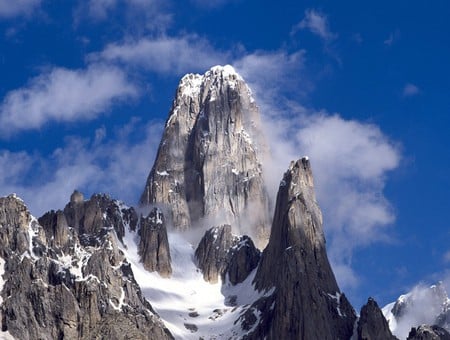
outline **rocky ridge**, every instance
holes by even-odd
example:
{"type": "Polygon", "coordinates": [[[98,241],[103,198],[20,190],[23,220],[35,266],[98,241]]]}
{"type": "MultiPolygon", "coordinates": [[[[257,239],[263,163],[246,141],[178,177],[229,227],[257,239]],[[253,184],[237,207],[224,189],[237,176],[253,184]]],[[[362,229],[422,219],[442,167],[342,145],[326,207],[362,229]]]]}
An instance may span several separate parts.
{"type": "Polygon", "coordinates": [[[1,313],[2,317],[2,332],[7,331],[17,339],[79,339],[111,337],[117,339],[123,339],[131,337],[135,339],[146,339],[150,337],[160,339],[172,339],[171,335],[149,303],[143,297],[129,264],[122,251],[120,238],[125,228],[132,228],[134,224],[133,214],[129,208],[122,207],[105,196],[95,195],[88,201],[81,201],[79,193],[75,193],[64,211],[50,212],[37,220],[29,213],[23,201],[14,196],[0,198],[0,255],[5,260],[4,267],[1,313]],[[120,215],[114,214],[120,211],[124,212],[120,215]]]}

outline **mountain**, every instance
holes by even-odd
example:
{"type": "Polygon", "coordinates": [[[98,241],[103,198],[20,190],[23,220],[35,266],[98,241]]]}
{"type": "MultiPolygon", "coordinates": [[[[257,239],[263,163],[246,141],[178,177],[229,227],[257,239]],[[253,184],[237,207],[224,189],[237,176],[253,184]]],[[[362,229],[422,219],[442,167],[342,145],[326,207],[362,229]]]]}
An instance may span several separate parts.
{"type": "Polygon", "coordinates": [[[262,160],[266,149],[260,125],[260,115],[250,90],[240,75],[230,66],[212,68],[203,75],[189,74],[181,78],[165,127],[155,162],[148,177],[146,185],[140,200],[141,204],[157,204],[165,206],[172,224],[177,229],[184,230],[201,226],[229,224],[237,231],[255,236],[258,243],[263,244],[268,240],[270,222],[267,195],[262,173],[262,160]]]}
{"type": "MultiPolygon", "coordinates": [[[[48,212],[39,218],[33,217],[22,200],[14,195],[0,198],[0,288],[1,338],[12,339],[267,339],[335,339],[342,340],[395,339],[381,310],[372,298],[362,309],[359,318],[337,283],[328,259],[321,211],[315,197],[312,165],[306,156],[290,163],[280,182],[272,218],[261,162],[270,160],[260,125],[259,111],[247,85],[231,66],[215,66],[203,75],[188,74],[180,81],[153,167],[150,171],[138,208],[133,208],[104,194],[94,194],[88,199],[75,190],[64,209],[48,212]]],[[[411,339],[445,339],[446,331],[436,326],[415,326],[409,335],[411,339]]],[[[391,330],[413,303],[406,298],[389,308],[387,315],[391,330]]],[[[446,327],[448,309],[442,305],[436,311],[440,324],[446,327]]],[[[436,287],[437,301],[449,299],[436,287]]]]}
{"type": "Polygon", "coordinates": [[[450,331],[450,301],[442,281],[429,287],[416,287],[410,292],[399,297],[396,301],[389,304],[383,308],[383,312],[393,333],[399,337],[404,338],[409,334],[411,327],[417,327],[424,324],[433,325],[443,328],[445,330],[450,331]]]}

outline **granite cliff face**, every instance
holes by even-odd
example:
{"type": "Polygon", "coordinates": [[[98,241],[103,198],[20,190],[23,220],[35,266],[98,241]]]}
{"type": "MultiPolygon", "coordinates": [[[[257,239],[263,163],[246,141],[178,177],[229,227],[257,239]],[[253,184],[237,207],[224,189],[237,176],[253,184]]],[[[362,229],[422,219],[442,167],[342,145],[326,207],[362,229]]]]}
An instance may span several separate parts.
{"type": "Polygon", "coordinates": [[[277,198],[270,239],[262,257],[254,282],[257,289],[261,291],[273,290],[273,308],[270,312],[273,316],[255,332],[254,339],[266,336],[271,339],[279,338],[318,339],[349,339],[352,335],[356,316],[352,307],[344,295],[340,292],[326,254],[325,243],[322,227],[322,215],[315,198],[311,168],[308,158],[303,158],[290,165],[281,182],[277,198]]]}
{"type": "Polygon", "coordinates": [[[381,310],[375,300],[369,297],[367,304],[362,307],[359,320],[358,319],[357,334],[357,340],[397,340],[396,336],[393,336],[389,328],[389,326],[381,310]]]}
{"type": "Polygon", "coordinates": [[[136,282],[129,263],[121,250],[121,240],[126,228],[135,228],[135,213],[104,196],[97,195],[85,202],[77,192],[63,211],[49,212],[38,220],[31,216],[23,202],[14,196],[0,198],[0,252],[4,272],[2,278],[4,282],[1,298],[2,331],[7,332],[18,339],[96,339],[110,337],[116,339],[132,338],[137,339],[172,339],[171,335],[151,306],[143,297],[140,288],[136,282]]]}
{"type": "Polygon", "coordinates": [[[260,240],[267,240],[269,232],[268,201],[262,175],[261,157],[265,151],[264,141],[259,126],[259,111],[246,84],[231,66],[218,66],[211,69],[203,75],[191,74],[184,76],[180,81],[153,167],[148,177],[145,188],[140,200],[142,204],[164,204],[170,212],[169,216],[175,228],[185,230],[195,225],[216,225],[229,224],[238,232],[246,231],[260,240]],[[258,211],[258,218],[253,218],[253,211],[258,211]]]}

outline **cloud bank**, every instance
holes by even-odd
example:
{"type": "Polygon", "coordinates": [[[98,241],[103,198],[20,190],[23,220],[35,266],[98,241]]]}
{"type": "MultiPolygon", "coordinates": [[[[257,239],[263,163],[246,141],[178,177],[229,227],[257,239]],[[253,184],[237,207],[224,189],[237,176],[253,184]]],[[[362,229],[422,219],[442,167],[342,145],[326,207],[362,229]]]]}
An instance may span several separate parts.
{"type": "Polygon", "coordinates": [[[101,192],[106,193],[129,204],[135,204],[143,187],[150,168],[155,157],[156,150],[154,146],[158,145],[163,124],[159,122],[152,122],[145,124],[136,119],[131,119],[129,123],[116,131],[112,131],[109,139],[105,128],[99,128],[91,138],[68,137],[64,145],[55,149],[48,157],[44,157],[38,153],[0,151],[0,168],[9,170],[0,172],[0,195],[4,196],[13,192],[18,194],[26,203],[32,213],[38,216],[51,209],[63,208],[74,189],[79,189],[87,195],[101,192]],[[139,140],[131,142],[132,136],[140,135],[139,140]],[[27,183],[26,178],[30,179],[27,183]]]}
{"type": "Polygon", "coordinates": [[[49,121],[68,122],[80,120],[90,120],[95,118],[106,111],[115,103],[137,96],[138,90],[136,86],[128,81],[126,74],[119,68],[98,64],[93,64],[84,69],[73,70],[59,67],[53,68],[30,80],[26,86],[8,92],[0,105],[0,124],[3,134],[9,134],[19,131],[39,128],[49,121]]]}
{"type": "Polygon", "coordinates": [[[12,18],[18,16],[27,16],[31,14],[37,8],[41,5],[41,0],[13,0],[15,1],[7,0],[0,0],[0,18],[12,18]]]}

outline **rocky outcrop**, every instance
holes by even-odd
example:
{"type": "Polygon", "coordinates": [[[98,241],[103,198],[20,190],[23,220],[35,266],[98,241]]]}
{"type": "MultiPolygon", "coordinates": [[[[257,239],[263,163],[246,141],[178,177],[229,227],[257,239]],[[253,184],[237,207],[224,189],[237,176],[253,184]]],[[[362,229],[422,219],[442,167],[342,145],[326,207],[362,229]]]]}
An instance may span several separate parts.
{"type": "Polygon", "coordinates": [[[369,297],[367,304],[364,305],[361,310],[360,317],[358,321],[357,332],[357,340],[396,340],[397,338],[393,336],[389,328],[389,326],[381,310],[375,300],[369,297]]]}
{"type": "Polygon", "coordinates": [[[262,240],[267,240],[269,232],[268,227],[268,201],[262,175],[261,155],[266,149],[259,126],[259,111],[246,84],[231,66],[218,66],[211,69],[203,75],[188,74],[180,81],[153,167],[148,177],[146,185],[140,200],[142,204],[156,203],[167,205],[173,225],[178,229],[187,229],[205,222],[211,225],[211,221],[220,221],[216,224],[229,224],[238,230],[244,230],[262,240]],[[257,219],[255,217],[254,211],[258,211],[257,219]]]}
{"type": "Polygon", "coordinates": [[[224,226],[214,227],[206,231],[195,252],[195,256],[199,267],[203,274],[204,279],[215,284],[220,276],[223,282],[227,279],[234,285],[244,281],[248,276],[256,267],[259,261],[260,256],[260,252],[254,245],[250,237],[244,235],[239,237],[232,234],[231,225],[222,225],[224,226]]]}
{"type": "Polygon", "coordinates": [[[411,327],[415,327],[422,324],[432,325],[436,325],[450,331],[450,300],[442,282],[439,282],[429,287],[417,286],[410,292],[401,296],[394,302],[389,304],[383,308],[383,312],[388,322],[393,333],[401,338],[406,338],[411,327]]]}
{"type": "Polygon", "coordinates": [[[134,278],[131,268],[119,246],[118,231],[129,226],[129,222],[114,214],[121,210],[120,206],[113,207],[104,197],[94,197],[91,202],[72,200],[66,208],[70,216],[60,211],[47,213],[40,220],[43,226],[31,216],[23,202],[14,196],[0,198],[0,254],[4,262],[4,267],[1,312],[2,331],[7,331],[18,339],[97,339],[111,336],[115,339],[149,339],[172,339],[171,335],[151,306],[143,297],[141,291],[134,278]],[[100,216],[98,210],[106,207],[106,212],[102,210],[100,216]],[[87,235],[88,230],[94,234],[87,235]],[[84,216],[80,219],[74,218],[84,216]]]}
{"type": "Polygon", "coordinates": [[[231,284],[235,285],[244,281],[257,266],[261,257],[261,253],[255,246],[251,238],[247,234],[239,237],[235,245],[229,249],[228,262],[223,277],[228,279],[231,284]]]}
{"type": "Polygon", "coordinates": [[[140,256],[145,269],[151,272],[156,271],[163,277],[170,277],[172,272],[171,261],[168,239],[164,216],[160,209],[154,208],[147,217],[141,216],[139,234],[140,236],[139,251],[140,256]]]}
{"type": "Polygon", "coordinates": [[[265,317],[247,337],[253,339],[267,338],[272,339],[348,339],[352,336],[354,323],[356,319],[355,312],[346,298],[340,291],[329,263],[326,252],[324,235],[322,228],[322,215],[315,198],[312,173],[308,158],[303,158],[290,165],[280,184],[269,243],[263,253],[254,282],[256,288],[262,292],[267,292],[265,297],[253,304],[252,308],[265,317]]]}
{"type": "Polygon", "coordinates": [[[412,328],[407,339],[408,340],[450,340],[450,333],[443,328],[438,326],[422,325],[416,328],[412,328]]]}

